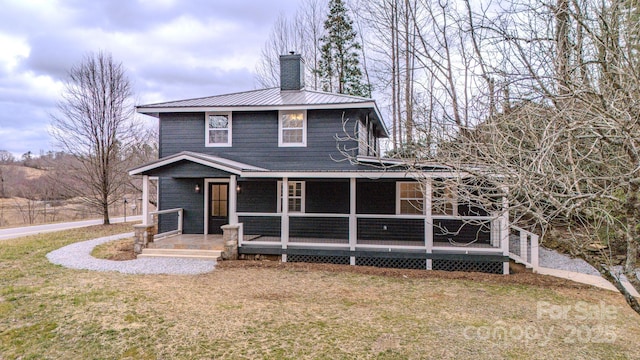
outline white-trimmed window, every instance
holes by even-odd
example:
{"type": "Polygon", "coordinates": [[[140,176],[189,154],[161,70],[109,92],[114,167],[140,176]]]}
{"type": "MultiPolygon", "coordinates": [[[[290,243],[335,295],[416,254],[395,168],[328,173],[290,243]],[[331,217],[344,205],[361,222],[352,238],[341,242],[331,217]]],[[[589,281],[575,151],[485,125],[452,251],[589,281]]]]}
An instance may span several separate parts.
{"type": "Polygon", "coordinates": [[[288,110],[286,111],[279,111],[279,130],[278,139],[280,147],[305,147],[307,138],[307,114],[306,110],[288,110]]]}
{"type": "Polygon", "coordinates": [[[425,206],[424,186],[419,182],[396,182],[396,213],[404,215],[420,215],[424,214],[425,206]]]}
{"type": "Polygon", "coordinates": [[[432,215],[447,215],[458,216],[458,202],[457,187],[454,181],[440,180],[434,180],[432,182],[432,215]]]}
{"type": "MultiPolygon", "coordinates": [[[[305,213],[305,181],[288,181],[288,212],[305,213]]],[[[277,188],[278,186],[277,202],[277,206],[278,212],[282,212],[283,192],[283,182],[278,180],[277,188]]]]}
{"type": "Polygon", "coordinates": [[[205,142],[207,147],[223,147],[232,145],[232,117],[230,112],[207,112],[205,115],[205,142]]]}

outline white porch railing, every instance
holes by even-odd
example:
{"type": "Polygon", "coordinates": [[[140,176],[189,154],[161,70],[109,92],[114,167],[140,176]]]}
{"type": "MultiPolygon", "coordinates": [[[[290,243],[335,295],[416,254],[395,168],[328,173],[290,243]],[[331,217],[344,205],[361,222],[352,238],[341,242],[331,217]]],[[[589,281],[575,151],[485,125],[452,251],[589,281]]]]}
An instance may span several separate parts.
{"type": "Polygon", "coordinates": [[[519,227],[513,225],[510,227],[511,231],[509,237],[509,257],[515,261],[524,265],[528,268],[532,268],[535,273],[539,266],[539,236],[519,227]]]}
{"type": "Polygon", "coordinates": [[[421,215],[359,214],[354,215],[355,220],[352,227],[350,220],[351,214],[288,213],[288,230],[283,237],[282,221],[283,213],[261,213],[239,212],[239,223],[244,223],[244,236],[239,239],[239,244],[282,246],[294,245],[318,248],[329,247],[333,248],[385,249],[400,249],[423,250],[428,253],[437,252],[472,254],[506,254],[507,249],[503,248],[500,223],[503,219],[486,216],[434,216],[430,219],[421,215]],[[458,235],[462,232],[466,232],[466,238],[458,235]],[[300,231],[306,227],[314,231],[300,231]]]}
{"type": "Polygon", "coordinates": [[[151,212],[149,213],[152,218],[154,224],[158,224],[157,215],[166,214],[177,213],[177,224],[176,229],[157,234],[153,237],[156,239],[166,237],[172,235],[178,234],[182,234],[183,228],[183,208],[176,208],[151,212]]]}

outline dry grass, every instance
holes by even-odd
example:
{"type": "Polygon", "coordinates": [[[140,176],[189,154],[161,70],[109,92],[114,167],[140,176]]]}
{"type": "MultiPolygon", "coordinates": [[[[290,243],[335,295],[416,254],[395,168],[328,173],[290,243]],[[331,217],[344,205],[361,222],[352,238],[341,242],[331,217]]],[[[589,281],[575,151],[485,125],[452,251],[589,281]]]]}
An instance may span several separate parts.
{"type": "Polygon", "coordinates": [[[117,261],[131,260],[136,258],[134,251],[134,238],[128,238],[126,239],[122,239],[102,244],[95,247],[91,254],[94,257],[101,259],[105,259],[117,261]]]}
{"type": "Polygon", "coordinates": [[[263,262],[230,262],[211,273],[197,276],[133,275],[71,270],[52,265],[43,257],[47,252],[68,243],[123,230],[112,226],[23,238],[0,243],[0,358],[133,359],[289,358],[356,359],[403,359],[436,358],[515,359],[640,358],[640,317],[629,309],[620,296],[612,292],[579,286],[569,286],[562,280],[543,280],[544,287],[528,283],[532,275],[522,274],[507,277],[471,274],[405,271],[382,271],[364,267],[354,272],[348,267],[282,264],[263,262]],[[566,316],[553,317],[546,313],[538,316],[537,305],[547,309],[567,309],[566,316]],[[608,333],[615,335],[613,340],[603,337],[608,333]]]}

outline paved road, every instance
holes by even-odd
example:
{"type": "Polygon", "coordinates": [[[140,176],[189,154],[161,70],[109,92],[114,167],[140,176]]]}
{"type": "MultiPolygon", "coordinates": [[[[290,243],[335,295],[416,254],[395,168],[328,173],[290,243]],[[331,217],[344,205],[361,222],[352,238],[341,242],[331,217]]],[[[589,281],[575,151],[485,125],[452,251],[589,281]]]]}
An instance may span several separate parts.
{"type": "MultiPolygon", "coordinates": [[[[102,223],[103,219],[95,219],[91,220],[88,220],[72,222],[39,225],[15,228],[0,229],[0,240],[4,240],[24,236],[57,231],[103,224],[102,223]]],[[[127,216],[127,221],[140,221],[143,216],[127,216]]],[[[115,223],[124,222],[122,217],[117,218],[111,218],[111,223],[115,223]]]]}

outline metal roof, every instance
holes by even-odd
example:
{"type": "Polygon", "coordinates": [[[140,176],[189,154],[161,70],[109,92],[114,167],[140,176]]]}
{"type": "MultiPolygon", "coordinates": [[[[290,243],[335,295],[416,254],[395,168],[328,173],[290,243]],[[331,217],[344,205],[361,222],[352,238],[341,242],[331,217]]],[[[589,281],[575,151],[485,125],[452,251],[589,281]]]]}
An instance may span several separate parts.
{"type": "Polygon", "coordinates": [[[369,98],[308,90],[282,90],[278,88],[269,88],[264,89],[205,97],[142,105],[136,106],[137,112],[158,117],[158,113],[169,112],[204,111],[233,111],[307,109],[342,109],[349,108],[372,109],[372,117],[380,126],[383,136],[389,137],[389,133],[374,100],[369,98]]]}
{"type": "Polygon", "coordinates": [[[310,105],[346,104],[369,103],[374,103],[372,99],[354,96],[306,90],[289,90],[281,91],[280,88],[269,88],[265,89],[242,92],[190,99],[165,102],[138,106],[141,109],[146,109],[174,107],[224,107],[267,106],[310,105]]]}

